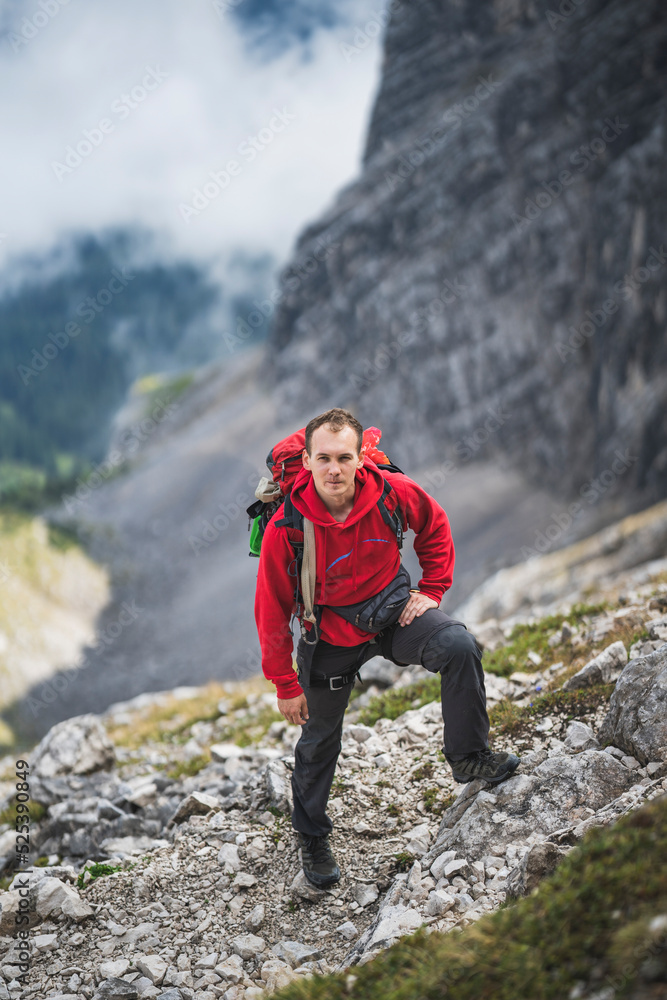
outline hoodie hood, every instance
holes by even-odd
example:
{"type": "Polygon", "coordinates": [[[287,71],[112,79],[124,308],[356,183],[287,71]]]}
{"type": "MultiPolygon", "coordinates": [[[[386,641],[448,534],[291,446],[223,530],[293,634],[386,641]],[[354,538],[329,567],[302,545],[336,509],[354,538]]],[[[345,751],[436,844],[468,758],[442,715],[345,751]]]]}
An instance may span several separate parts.
{"type": "MultiPolygon", "coordinates": [[[[381,472],[370,458],[366,457],[363,466],[355,473],[355,496],[352,509],[343,522],[338,522],[328,510],[317,492],[311,471],[304,468],[298,474],[291,492],[293,506],[315,525],[317,578],[320,586],[319,603],[327,603],[327,575],[335,565],[343,561],[351,567],[352,587],[356,590],[358,579],[357,572],[360,522],[375,506],[382,493],[385,482],[381,472]]],[[[334,597],[330,603],[337,603],[334,597]]]]}

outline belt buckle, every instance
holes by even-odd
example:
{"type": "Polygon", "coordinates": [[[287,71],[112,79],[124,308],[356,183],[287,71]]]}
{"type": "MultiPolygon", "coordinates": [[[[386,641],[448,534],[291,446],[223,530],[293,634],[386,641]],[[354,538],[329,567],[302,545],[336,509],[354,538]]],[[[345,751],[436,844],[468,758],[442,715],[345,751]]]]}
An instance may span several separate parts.
{"type": "Polygon", "coordinates": [[[329,678],[329,684],[330,690],[334,691],[341,690],[344,685],[343,683],[335,687],[333,683],[335,681],[339,681],[343,682],[343,675],[338,675],[333,677],[329,678]]]}

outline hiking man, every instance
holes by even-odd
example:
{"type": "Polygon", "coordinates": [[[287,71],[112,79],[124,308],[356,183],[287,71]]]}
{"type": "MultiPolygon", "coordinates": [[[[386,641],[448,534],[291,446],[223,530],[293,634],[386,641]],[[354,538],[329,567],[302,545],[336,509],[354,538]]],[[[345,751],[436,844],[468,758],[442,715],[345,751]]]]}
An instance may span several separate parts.
{"type": "Polygon", "coordinates": [[[264,675],[276,685],[278,709],[287,721],[303,727],[294,753],[292,825],[297,833],[305,876],[320,889],[339,881],[340,873],[327,839],[333,827],[325,811],[341,745],[343,719],[356,674],[365,661],[379,653],[399,664],[421,663],[429,672],[440,673],[445,757],[459,783],[481,778],[494,785],[510,776],[520,761],[515,755],[488,750],[488,718],[480,648],[465,626],[438,609],[440,601],[453,580],[454,550],[448,518],[442,507],[416,483],[402,473],[383,471],[362,451],[363,427],[350,412],[336,407],[312,419],[306,427],[302,464],[289,496],[266,525],[261,548],[255,606],[264,675]],[[282,517],[290,503],[304,530],[314,525],[314,614],[301,615],[302,632],[296,655],[298,674],[293,671],[290,618],[300,610],[295,598],[296,564],[294,542],[305,537],[282,517]],[[400,556],[401,529],[407,526],[415,531],[414,547],[423,573],[417,588],[412,588],[400,556]],[[400,602],[390,625],[372,632],[373,622],[382,622],[383,607],[393,608],[398,596],[400,602]],[[366,618],[370,606],[375,617],[366,618]]]}

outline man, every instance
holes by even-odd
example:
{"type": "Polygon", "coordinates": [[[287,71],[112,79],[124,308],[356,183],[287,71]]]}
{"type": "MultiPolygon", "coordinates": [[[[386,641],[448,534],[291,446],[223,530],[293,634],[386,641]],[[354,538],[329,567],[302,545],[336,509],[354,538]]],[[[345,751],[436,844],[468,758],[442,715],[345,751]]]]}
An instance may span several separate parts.
{"type": "Polygon", "coordinates": [[[316,560],[315,606],[319,613],[319,624],[307,622],[297,648],[297,675],[292,668],[292,635],[289,624],[295,607],[295,553],[292,543],[297,537],[293,528],[281,523],[284,504],[268,523],[261,546],[255,607],[264,674],[276,684],[278,709],[289,722],[303,727],[296,747],[292,785],[294,804],[292,823],[298,835],[304,873],[312,883],[322,888],[341,879],[327,839],[333,827],[325,810],[340,748],[343,719],[356,673],[364,661],[380,653],[402,665],[419,662],[429,671],[440,673],[445,756],[458,782],[482,778],[494,785],[511,775],[520,761],[515,755],[488,750],[488,719],[480,648],[465,626],[438,609],[443,594],[452,584],[454,550],[447,513],[416,483],[401,473],[383,471],[361,454],[363,427],[350,412],[336,407],[312,419],[307,426],[303,464],[291,491],[292,506],[314,524],[316,560]],[[393,487],[385,505],[397,507],[404,525],[415,531],[414,547],[423,573],[418,588],[412,589],[396,623],[372,635],[337,614],[335,609],[368,600],[392,583],[402,566],[395,532],[381,508],[385,480],[393,487]]]}

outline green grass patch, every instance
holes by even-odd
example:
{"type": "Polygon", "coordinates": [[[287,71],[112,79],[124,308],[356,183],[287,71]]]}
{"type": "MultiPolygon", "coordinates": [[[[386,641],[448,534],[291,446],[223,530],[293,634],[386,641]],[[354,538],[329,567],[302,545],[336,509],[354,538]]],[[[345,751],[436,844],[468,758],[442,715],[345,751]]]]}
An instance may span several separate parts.
{"type": "Polygon", "coordinates": [[[370,700],[369,704],[360,712],[359,722],[365,725],[372,726],[381,718],[393,720],[412,708],[417,708],[440,699],[440,675],[430,675],[424,679],[397,689],[388,689],[370,700]]]}
{"type": "Polygon", "coordinates": [[[517,670],[531,672],[537,669],[527,656],[530,651],[538,654],[542,659],[540,670],[559,660],[568,661],[575,656],[581,655],[581,647],[571,647],[571,657],[564,657],[562,646],[550,647],[548,641],[551,635],[562,627],[563,620],[572,626],[579,626],[586,621],[608,609],[608,602],[595,604],[575,604],[569,614],[548,616],[533,624],[519,624],[514,626],[506,645],[492,652],[485,651],[483,659],[484,669],[488,672],[507,677],[517,670]]]}
{"type": "Polygon", "coordinates": [[[429,761],[420,766],[412,772],[410,779],[412,781],[422,781],[433,776],[434,768],[434,764],[429,761]]]}
{"type": "Polygon", "coordinates": [[[89,872],[91,877],[88,884],[101,877],[107,876],[121,870],[121,866],[114,866],[102,863],[94,863],[93,865],[87,866],[80,872],[77,878],[77,885],[80,890],[84,888],[84,883],[85,873],[89,872]]]}
{"type": "Polygon", "coordinates": [[[0,814],[0,825],[6,824],[15,829],[17,822],[23,823],[27,822],[25,818],[28,815],[30,824],[37,823],[43,819],[47,811],[47,806],[33,800],[22,804],[28,806],[30,812],[17,811],[17,802],[14,799],[0,814]]]}
{"type": "MultiPolygon", "coordinates": [[[[612,985],[617,998],[634,995],[642,964],[655,955],[664,959],[664,934],[650,930],[651,919],[667,911],[667,798],[663,797],[622,818],[614,827],[592,829],[534,894],[486,916],[462,930],[445,934],[420,932],[402,939],[370,962],[338,974],[298,981],[275,994],[277,1000],[440,1000],[445,996],[450,1000],[562,1000],[580,983],[582,996],[612,985]]],[[[402,860],[405,869],[410,865],[404,854],[402,860]]]]}
{"type": "Polygon", "coordinates": [[[167,776],[173,779],[178,779],[185,776],[191,777],[197,774],[211,762],[211,758],[210,751],[206,750],[203,754],[190,758],[189,760],[177,762],[171,769],[166,772],[167,776]]]}
{"type": "Polygon", "coordinates": [[[242,747],[250,746],[259,742],[266,734],[272,723],[276,721],[282,721],[283,718],[275,708],[267,705],[262,707],[258,712],[245,714],[238,717],[232,724],[225,727],[221,738],[226,742],[233,742],[242,747]]]}
{"type": "Polygon", "coordinates": [[[402,851],[394,854],[394,867],[396,872],[404,872],[409,870],[412,866],[415,860],[415,856],[407,851],[402,851]]]}
{"type": "Polygon", "coordinates": [[[442,813],[452,805],[455,800],[455,795],[444,796],[440,787],[429,787],[423,793],[423,802],[426,810],[433,813],[442,813]]]}
{"type": "Polygon", "coordinates": [[[554,714],[564,716],[567,722],[596,710],[602,704],[608,702],[616,684],[602,684],[572,691],[557,690],[535,696],[532,703],[522,707],[509,700],[503,700],[489,710],[489,719],[494,733],[516,736],[533,732],[535,722],[540,718],[554,714]]]}

